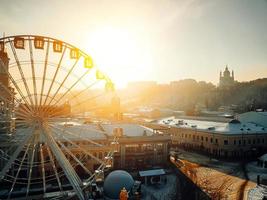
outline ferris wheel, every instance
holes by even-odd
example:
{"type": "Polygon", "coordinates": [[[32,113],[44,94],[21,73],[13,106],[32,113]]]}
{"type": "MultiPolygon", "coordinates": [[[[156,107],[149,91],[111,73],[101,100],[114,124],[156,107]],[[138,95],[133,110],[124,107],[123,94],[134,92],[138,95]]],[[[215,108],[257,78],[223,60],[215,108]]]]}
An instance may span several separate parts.
{"type": "MultiPolygon", "coordinates": [[[[114,149],[112,145],[117,144],[115,139],[109,139],[110,143],[104,142],[100,143],[86,136],[89,130],[84,123],[74,127],[72,118],[85,111],[94,111],[102,107],[114,89],[112,81],[94,65],[91,57],[80,49],[70,44],[60,40],[48,37],[32,35],[19,35],[0,38],[0,102],[1,110],[0,117],[3,131],[11,133],[8,137],[1,139],[0,143],[0,181],[1,187],[0,198],[11,199],[19,197],[30,199],[34,197],[49,198],[49,192],[58,192],[57,196],[70,198],[76,195],[80,199],[85,199],[85,190],[97,176],[96,169],[101,172],[107,167],[111,167],[114,149]],[[94,151],[104,152],[98,157],[94,151]]],[[[94,129],[94,134],[101,134],[101,130],[94,129]]]]}

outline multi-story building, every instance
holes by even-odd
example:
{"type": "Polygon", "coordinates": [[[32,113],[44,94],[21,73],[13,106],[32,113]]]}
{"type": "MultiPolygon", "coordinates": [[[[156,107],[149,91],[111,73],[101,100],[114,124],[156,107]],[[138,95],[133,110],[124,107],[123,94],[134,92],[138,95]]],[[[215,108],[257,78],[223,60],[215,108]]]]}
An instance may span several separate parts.
{"type": "MultiPolygon", "coordinates": [[[[143,126],[135,124],[116,123],[88,124],[74,123],[70,122],[66,125],[60,124],[57,126],[65,129],[66,133],[62,138],[61,141],[77,158],[86,162],[85,164],[88,169],[92,171],[98,168],[100,164],[99,162],[83,152],[80,147],[84,150],[91,153],[95,157],[103,161],[106,155],[107,156],[109,151],[114,148],[111,144],[115,136],[118,140],[118,146],[116,147],[117,151],[114,155],[114,169],[127,169],[129,170],[151,168],[153,166],[164,166],[168,160],[170,141],[170,136],[161,134],[143,126]],[[101,144],[101,146],[94,145],[91,141],[101,144]],[[68,132],[78,136],[76,137],[67,133],[68,132]],[[75,143],[76,145],[71,144],[69,141],[75,143]]],[[[49,160],[49,155],[44,151],[44,155],[45,160],[49,160]]],[[[75,162],[70,155],[66,153],[67,158],[71,161],[75,162]]],[[[46,167],[51,170],[53,174],[53,170],[51,166],[46,167]]]]}
{"type": "MultiPolygon", "coordinates": [[[[237,158],[252,157],[264,153],[267,149],[267,128],[262,124],[256,123],[261,120],[255,121],[252,118],[249,120],[247,115],[246,121],[242,121],[243,116],[240,120],[234,119],[228,122],[219,122],[195,120],[181,119],[166,119],[159,122],[165,126],[168,126],[168,129],[164,131],[167,132],[171,135],[172,141],[172,146],[181,147],[189,150],[193,150],[208,154],[215,157],[226,158],[237,158]]],[[[261,115],[262,119],[263,120],[267,121],[267,114],[261,115]]]]}

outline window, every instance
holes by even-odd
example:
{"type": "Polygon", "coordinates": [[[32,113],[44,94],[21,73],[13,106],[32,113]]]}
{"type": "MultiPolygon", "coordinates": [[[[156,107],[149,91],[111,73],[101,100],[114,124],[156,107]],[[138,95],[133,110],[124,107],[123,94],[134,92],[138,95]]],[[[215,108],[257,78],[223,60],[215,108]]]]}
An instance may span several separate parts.
{"type": "Polygon", "coordinates": [[[193,135],[193,140],[195,140],[195,135],[193,135]]]}
{"type": "Polygon", "coordinates": [[[203,141],[203,136],[201,136],[201,141],[203,141]]]}
{"type": "Polygon", "coordinates": [[[246,145],[246,140],[243,140],[243,145],[246,145]]]}
{"type": "Polygon", "coordinates": [[[208,141],[208,137],[206,137],[206,143],[208,141]]]}
{"type": "Polygon", "coordinates": [[[239,140],[239,145],[241,145],[241,140],[239,140]]]}
{"type": "Polygon", "coordinates": [[[262,143],[264,143],[264,138],[262,138],[262,143]]]}
{"type": "Polygon", "coordinates": [[[197,140],[199,140],[199,136],[197,136],[197,140]]]}
{"type": "Polygon", "coordinates": [[[257,142],[258,143],[260,143],[260,139],[258,137],[257,142]]]}
{"type": "Polygon", "coordinates": [[[217,145],[218,143],[218,139],[216,137],[215,142],[217,145]]]}
{"type": "Polygon", "coordinates": [[[251,140],[249,138],[248,140],[248,144],[251,144],[251,140]]]}
{"type": "Polygon", "coordinates": [[[234,145],[236,145],[236,140],[234,140],[234,145]]]}
{"type": "Polygon", "coordinates": [[[224,145],[228,145],[228,140],[224,140],[224,145]]]}
{"type": "Polygon", "coordinates": [[[210,143],[213,143],[213,138],[210,138],[210,143]]]}
{"type": "Polygon", "coordinates": [[[253,144],[255,144],[255,139],[253,139],[253,144]]]}

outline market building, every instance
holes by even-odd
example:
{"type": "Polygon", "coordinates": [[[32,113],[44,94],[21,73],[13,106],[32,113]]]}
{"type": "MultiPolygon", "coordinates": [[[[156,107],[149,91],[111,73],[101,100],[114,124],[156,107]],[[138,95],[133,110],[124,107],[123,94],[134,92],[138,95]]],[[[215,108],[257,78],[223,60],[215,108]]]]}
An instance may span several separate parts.
{"type": "MultiPolygon", "coordinates": [[[[167,132],[171,135],[172,143],[172,147],[180,147],[189,150],[194,150],[220,158],[243,158],[254,157],[263,154],[267,149],[267,127],[259,123],[261,121],[267,121],[267,115],[261,112],[260,116],[266,119],[254,119],[253,117],[249,118],[248,114],[244,114],[240,116],[240,119],[234,119],[228,122],[221,122],[207,121],[183,119],[177,119],[173,118],[160,120],[159,125],[167,127],[169,128],[163,132],[167,132]],[[246,116],[246,120],[241,120],[246,116]]],[[[254,114],[250,113],[250,117],[254,114]]]]}

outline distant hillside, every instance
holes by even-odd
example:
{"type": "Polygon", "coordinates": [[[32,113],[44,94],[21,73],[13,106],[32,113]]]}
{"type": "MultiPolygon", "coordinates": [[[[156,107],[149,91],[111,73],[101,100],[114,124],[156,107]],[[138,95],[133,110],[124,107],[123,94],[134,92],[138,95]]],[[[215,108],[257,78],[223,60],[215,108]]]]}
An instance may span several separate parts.
{"type": "Polygon", "coordinates": [[[260,108],[267,109],[267,78],[262,78],[264,79],[259,79],[247,82],[245,82],[235,83],[235,85],[227,89],[222,89],[218,88],[215,93],[211,94],[211,98],[216,102],[211,102],[212,105],[212,103],[218,106],[219,105],[233,105],[233,104],[237,105],[239,110],[242,111],[246,111],[258,109],[260,108]]]}
{"type": "Polygon", "coordinates": [[[263,78],[247,82],[237,82],[232,86],[228,88],[223,88],[217,87],[211,83],[209,83],[202,81],[197,82],[195,79],[186,79],[172,82],[169,84],[156,84],[142,87],[142,84],[138,84],[138,88],[130,88],[120,91],[122,103],[126,108],[137,106],[147,106],[167,108],[186,111],[194,114],[196,110],[206,109],[211,110],[218,110],[221,106],[233,109],[237,112],[243,112],[253,110],[260,108],[267,109],[267,78],[263,78]]]}

